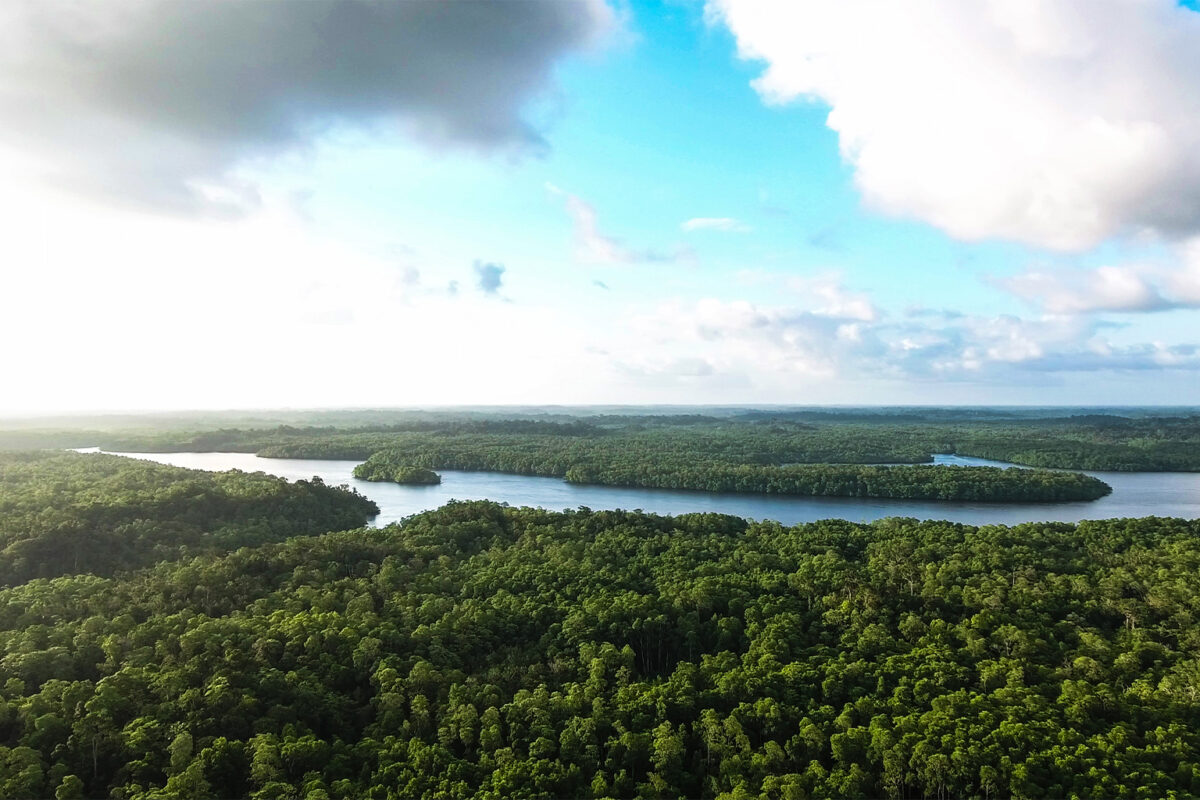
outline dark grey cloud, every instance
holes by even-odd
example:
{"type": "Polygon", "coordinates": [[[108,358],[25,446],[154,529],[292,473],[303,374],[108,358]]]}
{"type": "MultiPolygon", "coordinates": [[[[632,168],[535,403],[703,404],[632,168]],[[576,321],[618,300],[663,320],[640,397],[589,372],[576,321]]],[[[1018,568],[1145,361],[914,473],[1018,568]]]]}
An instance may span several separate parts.
{"type": "Polygon", "coordinates": [[[488,263],[480,261],[474,261],[473,268],[476,274],[477,286],[483,293],[492,296],[497,295],[502,284],[502,277],[506,269],[503,265],[495,263],[488,263]]]}
{"type": "Polygon", "coordinates": [[[269,0],[205,2],[194,0],[109,0],[101,4],[68,0],[7,0],[0,12],[0,141],[43,154],[56,167],[56,179],[178,209],[217,205],[242,206],[255,202],[253,188],[224,181],[217,190],[203,188],[243,161],[309,145],[323,134],[349,126],[374,131],[400,128],[432,145],[533,153],[546,147],[541,135],[522,115],[523,108],[552,85],[552,67],[563,56],[588,45],[612,23],[604,0],[431,0],[424,2],[376,2],[369,0],[269,0]]]}

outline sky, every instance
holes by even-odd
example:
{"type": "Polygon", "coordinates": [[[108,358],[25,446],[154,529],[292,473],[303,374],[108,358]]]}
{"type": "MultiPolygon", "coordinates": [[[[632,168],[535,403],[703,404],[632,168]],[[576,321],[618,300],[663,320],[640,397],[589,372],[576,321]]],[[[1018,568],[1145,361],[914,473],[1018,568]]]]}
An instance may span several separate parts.
{"type": "Polygon", "coordinates": [[[117,410],[514,404],[1200,404],[1200,12],[1169,0],[1067,0],[768,2],[764,0],[441,2],[110,0],[7,0],[0,20],[0,415],[117,410]]]}

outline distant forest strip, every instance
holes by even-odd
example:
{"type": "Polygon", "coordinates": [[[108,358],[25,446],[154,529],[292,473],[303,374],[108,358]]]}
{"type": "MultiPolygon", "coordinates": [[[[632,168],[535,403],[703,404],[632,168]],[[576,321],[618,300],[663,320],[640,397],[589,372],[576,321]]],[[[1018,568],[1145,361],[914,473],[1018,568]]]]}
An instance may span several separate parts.
{"type": "Polygon", "coordinates": [[[322,417],[347,424],[184,430],[178,421],[112,430],[0,430],[0,448],[100,446],[112,451],[226,451],[258,453],[262,456],[362,460],[382,449],[433,447],[466,451],[499,447],[516,472],[560,474],[591,459],[609,462],[631,451],[669,459],[697,459],[738,465],[835,464],[922,464],[936,453],[954,453],[1044,468],[1125,471],[1200,471],[1200,415],[1175,416],[1094,414],[1036,417],[1012,412],[944,409],[915,412],[866,412],[755,410],[723,415],[684,414],[570,415],[545,412],[543,420],[473,412],[395,412],[390,424],[350,425],[363,419],[387,420],[385,412],[362,416],[348,412],[322,417]],[[549,468],[521,469],[522,452],[549,468]]]}
{"type": "Polygon", "coordinates": [[[374,502],[354,492],[325,485],[318,479],[293,482],[260,473],[196,471],[111,455],[39,452],[0,454],[0,585],[82,572],[107,575],[185,556],[228,552],[242,546],[278,541],[292,536],[359,527],[380,511],[374,502]]]}
{"type": "Polygon", "coordinates": [[[714,514],[669,517],[622,511],[550,511],[457,502],[386,528],[309,536],[169,563],[113,578],[77,574],[0,590],[0,798],[249,798],[491,800],[499,798],[1004,798],[1179,798],[1200,796],[1200,637],[1197,627],[1200,522],[1165,518],[983,527],[892,518],[867,525],[831,520],[790,527],[714,514]]]}
{"type": "Polygon", "coordinates": [[[460,447],[440,449],[434,444],[419,448],[383,450],[375,453],[355,469],[355,477],[371,480],[390,480],[389,475],[403,475],[414,465],[435,469],[486,470],[563,477],[572,483],[683,490],[817,496],[987,502],[1051,502],[1095,500],[1112,492],[1108,484],[1093,477],[1073,472],[987,467],[927,466],[796,465],[784,466],[726,464],[707,459],[661,459],[650,453],[629,452],[619,460],[607,461],[590,456],[582,465],[567,466],[553,456],[539,462],[525,449],[510,450],[487,446],[470,451],[460,447]]]}

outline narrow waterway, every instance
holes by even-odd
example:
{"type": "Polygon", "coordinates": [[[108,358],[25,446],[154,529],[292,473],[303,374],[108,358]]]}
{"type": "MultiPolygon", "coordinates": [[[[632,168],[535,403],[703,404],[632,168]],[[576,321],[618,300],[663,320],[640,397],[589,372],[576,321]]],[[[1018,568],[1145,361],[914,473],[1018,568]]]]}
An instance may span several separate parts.
{"type": "MultiPolygon", "coordinates": [[[[439,471],[444,481],[438,486],[405,486],[356,480],[351,473],[358,461],[297,459],[268,459],[245,453],[117,453],[121,455],[197,469],[261,471],[293,480],[318,476],[331,485],[347,484],[375,501],[382,510],[374,522],[381,526],[421,511],[436,508],[453,499],[467,500],[486,499],[521,506],[537,506],[555,510],[585,506],[595,509],[638,509],[667,515],[703,511],[726,513],[754,519],[772,519],[787,524],[831,518],[865,521],[894,516],[949,520],[972,524],[1007,523],[1154,516],[1200,517],[1200,473],[1155,473],[1089,472],[1113,486],[1113,493],[1097,501],[1050,504],[992,504],[715,493],[578,485],[558,479],[487,472],[439,471]]],[[[996,461],[941,455],[934,457],[938,464],[1011,466],[996,461]]]]}

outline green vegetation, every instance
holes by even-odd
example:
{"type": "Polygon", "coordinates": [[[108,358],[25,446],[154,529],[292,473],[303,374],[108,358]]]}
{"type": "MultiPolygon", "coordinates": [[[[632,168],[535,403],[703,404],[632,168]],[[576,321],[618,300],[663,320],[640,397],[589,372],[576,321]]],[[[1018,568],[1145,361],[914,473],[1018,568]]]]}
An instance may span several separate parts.
{"type": "Polygon", "coordinates": [[[1200,471],[1200,416],[1194,412],[1115,409],[1108,413],[1070,413],[1059,410],[952,409],[788,410],[703,409],[691,414],[597,413],[580,409],[571,411],[457,411],[451,412],[381,411],[211,415],[207,417],[98,418],[71,420],[76,430],[26,426],[0,430],[0,448],[97,446],[116,451],[238,451],[273,456],[364,460],[379,450],[428,446],[470,452],[498,447],[515,450],[504,458],[521,470],[519,450],[530,449],[540,463],[552,459],[556,465],[537,474],[561,474],[591,458],[610,463],[630,451],[669,459],[702,459],[735,465],[834,464],[916,464],[929,462],[931,453],[951,453],[1013,462],[1042,468],[1135,471],[1200,471]],[[271,426],[274,420],[290,420],[289,424],[271,426]]]}
{"type": "Polygon", "coordinates": [[[441,483],[441,476],[431,470],[407,464],[396,464],[391,461],[384,462],[378,459],[372,459],[365,463],[356,466],[353,473],[356,478],[369,481],[381,481],[415,485],[435,485],[441,483]]]}
{"type": "Polygon", "coordinates": [[[413,470],[412,464],[444,469],[478,469],[565,477],[567,482],[704,491],[988,502],[1044,502],[1094,500],[1111,492],[1110,486],[1095,478],[1077,473],[983,467],[814,465],[773,466],[728,464],[709,459],[698,453],[674,459],[644,451],[605,452],[604,457],[585,452],[576,457],[582,462],[564,468],[573,455],[558,446],[533,448],[523,439],[517,442],[477,444],[469,441],[433,442],[407,448],[378,451],[355,469],[355,477],[385,481],[413,470]]]}
{"type": "Polygon", "coordinates": [[[105,575],[187,555],[227,552],[242,546],[281,540],[288,537],[362,525],[379,510],[375,503],[353,492],[324,485],[319,478],[293,483],[261,473],[216,473],[188,470],[106,454],[46,453],[0,453],[0,585],[81,572],[105,575]]]}
{"type": "Polygon", "coordinates": [[[382,530],[334,533],[188,559],[116,577],[58,577],[0,591],[0,797],[251,798],[926,797],[1188,797],[1200,794],[1200,589],[1200,522],[1162,519],[981,527],[893,518],[869,525],[828,521],[789,528],[710,514],[663,517],[632,512],[552,512],[455,502],[382,530]]]}

